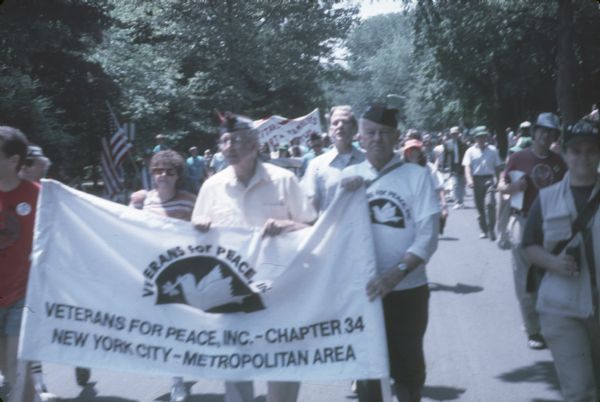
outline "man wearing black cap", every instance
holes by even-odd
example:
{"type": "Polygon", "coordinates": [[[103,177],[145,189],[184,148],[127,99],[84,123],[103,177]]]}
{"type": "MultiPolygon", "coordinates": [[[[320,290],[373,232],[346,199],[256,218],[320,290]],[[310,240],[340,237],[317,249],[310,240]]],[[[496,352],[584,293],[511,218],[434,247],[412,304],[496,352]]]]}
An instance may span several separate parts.
{"type": "Polygon", "coordinates": [[[501,194],[522,198],[521,206],[513,205],[511,211],[511,217],[508,225],[512,250],[513,273],[515,290],[520,306],[524,329],[528,336],[528,346],[533,349],[545,349],[545,343],[540,333],[539,317],[535,309],[536,294],[526,291],[527,274],[530,266],[521,247],[520,240],[527,215],[532,204],[541,189],[561,180],[566,172],[566,166],[560,155],[550,151],[550,147],[560,134],[560,125],[558,117],[552,113],[541,113],[533,126],[533,141],[531,146],[510,156],[505,169],[500,178],[498,189],[501,194]]]}
{"type": "MultiPolygon", "coordinates": [[[[234,227],[262,228],[263,236],[273,236],[303,228],[316,219],[316,212],[303,192],[294,174],[287,170],[269,163],[264,163],[259,160],[258,154],[259,148],[258,133],[250,119],[228,113],[220,127],[220,149],[230,166],[208,178],[201,188],[192,215],[192,223],[201,231],[208,231],[212,224],[221,226],[234,227]]],[[[299,391],[299,382],[269,382],[267,401],[272,402],[295,402],[299,391]]],[[[254,402],[253,385],[251,381],[236,382],[226,381],[225,402],[254,402]]]]}
{"type": "Polygon", "coordinates": [[[496,240],[495,230],[496,212],[495,186],[500,172],[501,162],[497,149],[492,145],[487,144],[489,132],[486,126],[477,126],[472,131],[475,138],[475,144],[468,149],[464,156],[462,163],[465,168],[465,175],[468,186],[473,189],[475,204],[478,211],[478,220],[481,231],[480,239],[487,238],[489,236],[492,241],[496,240]]]}
{"type": "MultiPolygon", "coordinates": [[[[440,207],[428,170],[416,164],[403,163],[393,150],[399,136],[395,110],[379,103],[369,107],[360,120],[359,125],[360,140],[366,152],[366,161],[345,169],[342,187],[348,190],[357,188],[360,183],[367,183],[367,195],[377,260],[377,271],[365,288],[371,301],[381,296],[383,302],[391,373],[398,402],[420,402],[421,391],[425,381],[425,363],[423,349],[423,339],[427,325],[429,292],[425,270],[425,265],[437,247],[440,207]]],[[[382,401],[382,390],[379,380],[360,380],[358,384],[359,401],[382,401]]]]}
{"type": "Polygon", "coordinates": [[[364,154],[353,146],[352,142],[358,128],[358,124],[350,106],[334,106],[331,110],[329,120],[329,135],[335,144],[332,149],[310,161],[302,182],[303,187],[316,210],[320,214],[324,212],[330,204],[334,197],[341,177],[342,170],[347,167],[361,162],[365,160],[364,154]]]}

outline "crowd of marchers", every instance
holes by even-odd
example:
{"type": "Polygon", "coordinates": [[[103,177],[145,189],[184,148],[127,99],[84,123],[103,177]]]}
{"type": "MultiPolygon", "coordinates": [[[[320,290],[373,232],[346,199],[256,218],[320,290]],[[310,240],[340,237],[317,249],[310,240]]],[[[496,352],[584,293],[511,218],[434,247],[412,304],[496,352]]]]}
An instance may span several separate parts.
{"type": "MultiPolygon", "coordinates": [[[[531,122],[522,122],[516,132],[508,128],[509,156],[502,160],[490,131],[484,124],[467,130],[458,126],[433,135],[413,129],[401,134],[396,110],[385,104],[372,104],[358,115],[348,106],[334,106],[327,115],[328,131],[272,148],[261,143],[252,119],[229,112],[223,115],[219,127],[218,152],[190,147],[187,157],[170,148],[163,135],[156,136],[157,144],[145,162],[147,179],[146,187],[131,194],[130,207],[191,222],[200,232],[210,231],[212,226],[260,228],[264,236],[277,236],[311,226],[330,205],[339,191],[366,191],[378,270],[363,287],[370,301],[381,300],[384,310],[387,342],[393,391],[398,402],[420,402],[426,375],[423,341],[428,321],[429,291],[425,266],[435,251],[450,208],[464,208],[465,192],[472,192],[482,239],[495,240],[501,249],[511,249],[515,287],[530,348],[551,350],[564,400],[596,402],[600,396],[600,319],[599,310],[600,212],[600,140],[598,110],[564,129],[555,113],[541,113],[531,122]]],[[[17,345],[25,296],[39,183],[51,161],[16,128],[1,126],[0,131],[0,343],[1,398],[12,402],[54,399],[44,383],[41,362],[24,362],[17,360],[17,345]]],[[[360,378],[352,385],[360,401],[383,401],[389,391],[381,380],[360,378]]],[[[266,401],[297,401],[300,382],[269,381],[266,401]]],[[[252,381],[225,382],[225,402],[255,400],[252,381]]],[[[187,400],[190,394],[181,377],[174,377],[170,400],[187,400]]],[[[89,370],[79,368],[78,379],[84,383],[90,378],[89,370]]]]}

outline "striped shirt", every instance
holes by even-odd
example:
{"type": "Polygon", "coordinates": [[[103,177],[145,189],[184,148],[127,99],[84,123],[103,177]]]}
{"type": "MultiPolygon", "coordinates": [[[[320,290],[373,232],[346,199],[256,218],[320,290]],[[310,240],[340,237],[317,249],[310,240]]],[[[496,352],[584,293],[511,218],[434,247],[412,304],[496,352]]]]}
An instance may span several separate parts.
{"type": "Polygon", "coordinates": [[[196,196],[189,192],[180,190],[176,194],[173,198],[164,202],[161,201],[156,190],[141,190],[131,195],[130,206],[160,215],[183,220],[190,221],[191,215],[195,204],[196,196]]]}

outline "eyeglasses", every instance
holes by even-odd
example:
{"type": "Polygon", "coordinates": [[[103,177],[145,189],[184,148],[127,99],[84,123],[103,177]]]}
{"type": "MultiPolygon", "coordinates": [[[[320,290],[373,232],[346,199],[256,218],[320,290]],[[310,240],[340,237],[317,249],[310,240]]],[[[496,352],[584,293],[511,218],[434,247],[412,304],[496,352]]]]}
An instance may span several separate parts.
{"type": "Polygon", "coordinates": [[[244,138],[240,136],[235,136],[231,137],[225,137],[220,139],[218,144],[222,147],[226,146],[228,142],[232,145],[240,145],[244,140],[244,138]]]}
{"type": "Polygon", "coordinates": [[[30,158],[26,158],[23,162],[23,165],[27,167],[30,167],[34,165],[35,163],[34,159],[30,158]]]}
{"type": "Polygon", "coordinates": [[[176,169],[172,168],[153,168],[152,167],[151,172],[153,175],[160,175],[165,174],[168,176],[173,176],[177,175],[177,173],[176,169]]]}

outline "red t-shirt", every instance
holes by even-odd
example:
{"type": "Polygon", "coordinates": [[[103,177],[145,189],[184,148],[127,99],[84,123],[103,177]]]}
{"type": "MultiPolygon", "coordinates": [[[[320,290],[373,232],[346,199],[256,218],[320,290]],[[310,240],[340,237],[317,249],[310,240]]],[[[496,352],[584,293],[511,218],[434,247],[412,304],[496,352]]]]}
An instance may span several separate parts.
{"type": "Polygon", "coordinates": [[[527,213],[538,194],[540,189],[548,186],[562,180],[567,168],[561,156],[551,151],[547,157],[543,158],[538,157],[529,147],[510,156],[503,174],[506,182],[510,182],[509,172],[515,170],[524,172],[526,176],[527,184],[524,196],[522,211],[527,213]]]}
{"type": "Polygon", "coordinates": [[[32,246],[34,221],[39,190],[39,185],[23,179],[14,190],[7,192],[0,191],[0,307],[10,306],[25,296],[30,263],[30,257],[32,246]]]}

